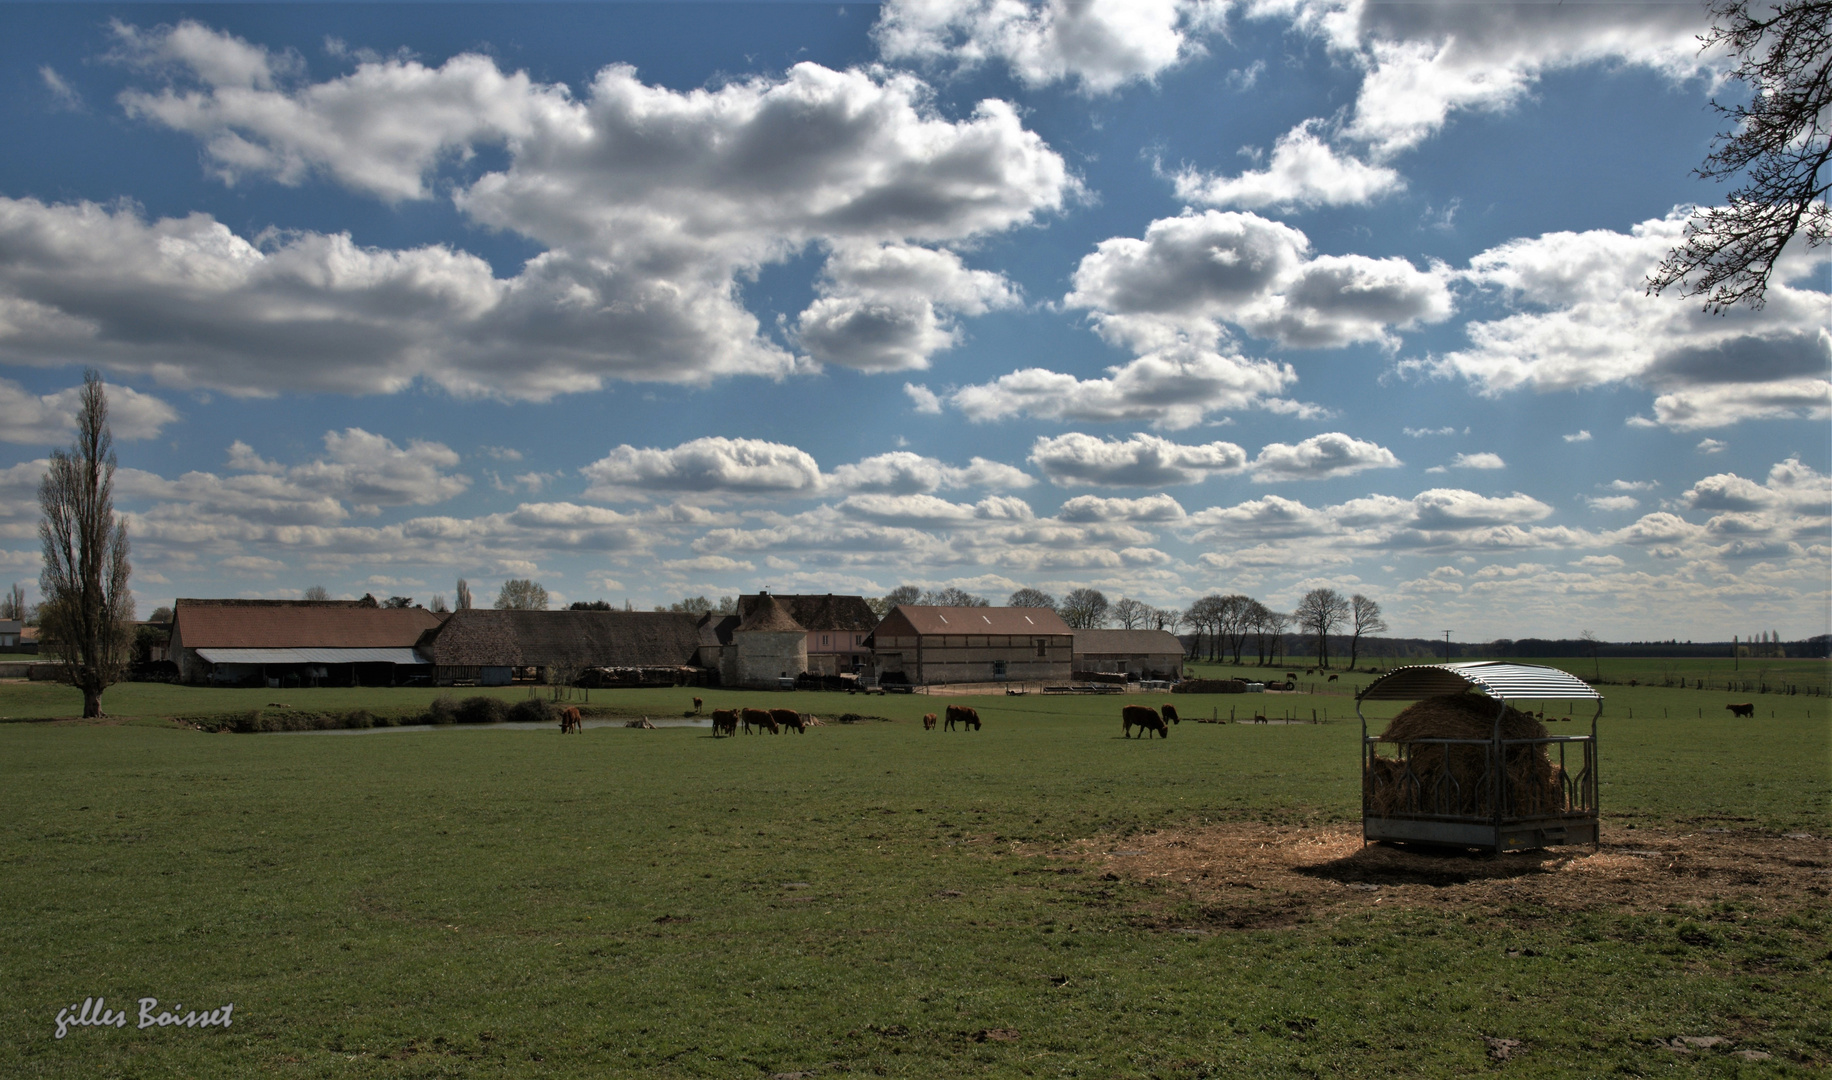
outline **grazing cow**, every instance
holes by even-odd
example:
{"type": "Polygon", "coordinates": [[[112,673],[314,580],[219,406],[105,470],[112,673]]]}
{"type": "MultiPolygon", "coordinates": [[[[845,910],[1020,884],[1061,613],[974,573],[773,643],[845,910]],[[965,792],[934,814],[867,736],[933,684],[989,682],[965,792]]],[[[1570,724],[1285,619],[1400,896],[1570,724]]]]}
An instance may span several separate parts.
{"type": "Polygon", "coordinates": [[[1298,677],[1298,673],[1294,672],[1286,672],[1285,675],[1286,679],[1290,680],[1294,680],[1298,677]]]}
{"type": "Polygon", "coordinates": [[[768,711],[772,719],[779,726],[785,728],[791,728],[799,734],[805,734],[803,721],[800,714],[794,710],[774,708],[768,711]]]}
{"type": "Polygon", "coordinates": [[[715,736],[733,735],[737,733],[740,718],[738,709],[714,709],[712,716],[712,722],[715,736]]]}
{"type": "Polygon", "coordinates": [[[1170,704],[1166,704],[1160,707],[1160,713],[1163,719],[1168,722],[1174,724],[1180,724],[1180,718],[1175,707],[1170,704]]]}
{"type": "Polygon", "coordinates": [[[1742,704],[1727,704],[1725,707],[1732,712],[1733,717],[1747,717],[1753,719],[1754,707],[1753,703],[1744,703],[1742,704]]]}
{"type": "Polygon", "coordinates": [[[703,700],[699,697],[695,696],[692,699],[695,714],[698,715],[702,713],[703,709],[703,700]]]}
{"type": "Polygon", "coordinates": [[[1130,737],[1130,731],[1135,725],[1141,729],[1141,738],[1150,738],[1150,733],[1155,732],[1164,738],[1168,738],[1168,727],[1156,709],[1143,706],[1124,706],[1122,710],[1123,737],[1130,737]]]}
{"type": "Polygon", "coordinates": [[[922,720],[923,726],[925,730],[934,730],[937,724],[937,718],[935,714],[930,713],[923,715],[922,720]]]}
{"type": "Polygon", "coordinates": [[[1328,676],[1327,682],[1334,682],[1338,681],[1338,675],[1332,674],[1328,676]]]}
{"type": "Polygon", "coordinates": [[[1256,724],[1268,724],[1269,722],[1267,717],[1262,714],[1257,714],[1252,718],[1252,722],[1256,724]]]}
{"type": "Polygon", "coordinates": [[[963,730],[970,728],[978,731],[982,725],[976,710],[970,707],[953,705],[948,705],[945,711],[945,719],[944,730],[953,730],[958,721],[963,730]]]}
{"type": "Polygon", "coordinates": [[[580,710],[576,707],[569,707],[561,713],[561,733],[575,732],[582,733],[582,716],[580,710]]]}
{"type": "Polygon", "coordinates": [[[754,726],[759,734],[766,729],[772,734],[779,734],[779,727],[768,710],[748,708],[741,709],[741,719],[744,731],[749,734],[754,726]]]}
{"type": "Polygon", "coordinates": [[[1305,669],[1307,670],[1303,673],[1307,676],[1312,676],[1316,674],[1316,669],[1305,669]]]}

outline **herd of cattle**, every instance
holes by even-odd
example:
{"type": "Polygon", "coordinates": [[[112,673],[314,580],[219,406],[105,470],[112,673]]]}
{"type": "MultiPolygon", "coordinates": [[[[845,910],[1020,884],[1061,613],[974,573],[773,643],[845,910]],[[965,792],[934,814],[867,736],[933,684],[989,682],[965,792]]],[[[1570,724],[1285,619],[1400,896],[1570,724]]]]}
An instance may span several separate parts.
{"type": "MultiPolygon", "coordinates": [[[[712,726],[715,737],[734,736],[740,732],[777,734],[788,728],[802,734],[812,719],[790,709],[759,709],[758,708],[713,709],[712,726]]],[[[1122,710],[1123,737],[1130,737],[1133,727],[1139,728],[1139,738],[1149,738],[1152,733],[1168,739],[1168,726],[1181,723],[1174,706],[1167,704],[1157,709],[1145,706],[1124,706],[1122,710]]],[[[948,705],[940,725],[945,730],[980,730],[983,724],[975,708],[959,705],[948,705]]],[[[562,720],[562,731],[578,729],[577,709],[568,709],[562,720]]],[[[938,725],[938,715],[929,712],[922,717],[923,729],[934,730],[938,725]]],[[[697,697],[693,699],[696,713],[703,709],[703,701],[697,697]]]]}

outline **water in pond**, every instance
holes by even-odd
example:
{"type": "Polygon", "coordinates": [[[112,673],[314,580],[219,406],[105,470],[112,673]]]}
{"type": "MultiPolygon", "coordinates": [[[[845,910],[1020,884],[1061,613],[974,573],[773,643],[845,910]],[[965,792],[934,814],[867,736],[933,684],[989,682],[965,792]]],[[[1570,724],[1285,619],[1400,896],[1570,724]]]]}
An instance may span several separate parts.
{"type": "MultiPolygon", "coordinates": [[[[287,732],[277,734],[316,735],[363,735],[399,732],[458,731],[559,731],[557,722],[506,722],[491,724],[421,724],[353,729],[342,728],[313,731],[287,732]]],[[[656,728],[696,728],[710,729],[711,721],[709,717],[649,717],[649,722],[656,728]]],[[[581,725],[586,728],[625,727],[630,718],[599,718],[585,717],[581,725]]]]}

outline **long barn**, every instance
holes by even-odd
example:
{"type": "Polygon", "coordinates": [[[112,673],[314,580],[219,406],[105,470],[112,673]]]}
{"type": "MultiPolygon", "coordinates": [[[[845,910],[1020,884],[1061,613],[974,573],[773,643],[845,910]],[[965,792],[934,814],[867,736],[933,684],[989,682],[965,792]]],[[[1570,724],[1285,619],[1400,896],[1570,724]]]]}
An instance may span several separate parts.
{"type": "Polygon", "coordinates": [[[918,685],[975,682],[1014,681],[1067,682],[1071,675],[1074,633],[1057,613],[1049,608],[897,606],[879,623],[870,638],[880,682],[906,681],[918,685]]]}
{"type": "Polygon", "coordinates": [[[433,667],[437,684],[507,685],[519,668],[543,681],[573,682],[592,668],[625,673],[629,681],[675,684],[701,679],[699,616],[687,613],[584,610],[519,610],[469,609],[453,613],[443,624],[423,635],[416,648],[433,667]]]}

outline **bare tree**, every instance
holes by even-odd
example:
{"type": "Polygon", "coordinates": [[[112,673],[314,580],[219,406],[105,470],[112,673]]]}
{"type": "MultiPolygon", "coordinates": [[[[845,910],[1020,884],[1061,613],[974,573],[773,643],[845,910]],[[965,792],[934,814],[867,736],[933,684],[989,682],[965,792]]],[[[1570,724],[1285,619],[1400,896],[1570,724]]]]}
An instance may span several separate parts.
{"type": "Polygon", "coordinates": [[[327,589],[321,585],[312,585],[303,590],[302,599],[306,601],[329,601],[331,597],[327,589]]]}
{"type": "Polygon", "coordinates": [[[98,372],[89,369],[85,375],[77,421],[78,434],[69,451],[54,451],[39,490],[44,569],[39,584],[45,600],[40,607],[41,634],[54,645],[67,681],[83,693],[83,717],[101,716],[101,693],[119,677],[130,657],[134,605],[128,582],[131,571],[126,525],[116,519],[112,505],[112,482],[116,468],[103,383],[98,372]]]}
{"type": "Polygon", "coordinates": [[[1179,609],[1171,608],[1155,608],[1151,611],[1150,620],[1152,629],[1169,631],[1173,632],[1182,620],[1183,613],[1179,609]]]}
{"type": "Polygon", "coordinates": [[[1293,614],[1298,626],[1307,633],[1314,633],[1317,638],[1318,665],[1322,668],[1328,668],[1327,637],[1348,615],[1349,603],[1334,590],[1326,587],[1310,590],[1300,602],[1293,614]]]}
{"type": "Polygon", "coordinates": [[[392,596],[380,605],[386,609],[407,609],[413,607],[413,602],[411,597],[398,596],[392,596]]]}
{"type": "Polygon", "coordinates": [[[512,610],[545,610],[548,606],[549,598],[546,590],[540,584],[529,579],[512,579],[505,581],[493,606],[497,609],[512,610]]]}
{"type": "Polygon", "coordinates": [[[19,583],[14,583],[8,594],[0,598],[0,619],[24,621],[27,615],[23,586],[19,583]]]}
{"type": "Polygon", "coordinates": [[[1221,598],[1216,610],[1216,629],[1224,648],[1231,648],[1236,666],[1240,664],[1245,639],[1252,628],[1251,620],[1256,602],[1249,597],[1239,594],[1231,594],[1221,598]]]}
{"type": "Polygon", "coordinates": [[[472,609],[473,601],[471,590],[465,578],[458,578],[456,584],[455,594],[456,600],[456,610],[461,611],[472,609]]]}
{"type": "Polygon", "coordinates": [[[1196,631],[1196,646],[1190,659],[1201,658],[1204,635],[1208,636],[1210,661],[1219,660],[1218,643],[1220,612],[1224,599],[1217,594],[1211,594],[1193,601],[1184,614],[1184,622],[1196,631]]]}
{"type": "Polygon", "coordinates": [[[922,589],[913,585],[903,585],[892,590],[883,597],[867,601],[874,613],[881,618],[897,606],[916,604],[922,597],[922,589]]]}
{"type": "Polygon", "coordinates": [[[1056,598],[1050,594],[1034,588],[1027,587],[1016,590],[1008,599],[1006,606],[1013,607],[1040,608],[1056,608],[1056,598]]]}
{"type": "Polygon", "coordinates": [[[1729,194],[1726,206],[1695,210],[1686,227],[1682,244],[1670,253],[1647,282],[1650,295],[1680,283],[1683,295],[1705,297],[1704,310],[1722,313],[1742,302],[1760,309],[1777,261],[1795,234],[1804,232],[1809,249],[1832,240],[1832,213],[1828,207],[1828,164],[1832,156],[1832,0],[1780,0],[1753,4],[1750,0],[1719,0],[1711,5],[1713,28],[1700,39],[1704,49],[1725,46],[1738,61],[1730,76],[1749,90],[1749,103],[1728,107],[1712,103],[1730,122],[1695,175],[1718,181],[1738,177],[1744,185],[1729,194]]]}
{"type": "Polygon", "coordinates": [[[1124,597],[1112,606],[1112,618],[1123,629],[1129,630],[1146,628],[1152,610],[1150,606],[1140,601],[1124,597]]]}
{"type": "Polygon", "coordinates": [[[1093,588],[1079,588],[1069,592],[1062,600],[1057,609],[1058,613],[1072,629],[1092,629],[1104,626],[1110,605],[1103,594],[1093,588]]]}
{"type": "Polygon", "coordinates": [[[921,603],[928,606],[967,607],[986,607],[991,605],[988,600],[954,586],[928,590],[922,594],[921,603]]]}
{"type": "Polygon", "coordinates": [[[703,615],[713,610],[713,603],[705,596],[685,598],[670,605],[668,610],[672,612],[703,615]]]}
{"type": "Polygon", "coordinates": [[[737,600],[735,596],[721,596],[715,609],[715,613],[721,615],[731,615],[737,613],[737,600]]]}
{"type": "Polygon", "coordinates": [[[1600,665],[1599,656],[1601,640],[1592,630],[1584,629],[1580,636],[1580,640],[1586,653],[1593,661],[1593,677],[1595,681],[1600,681],[1600,665]]]}
{"type": "Polygon", "coordinates": [[[1278,650],[1274,638],[1274,634],[1282,634],[1285,624],[1282,615],[1273,611],[1264,604],[1256,600],[1250,600],[1241,621],[1246,631],[1256,636],[1256,659],[1259,666],[1275,663],[1278,650]]]}
{"type": "Polygon", "coordinates": [[[1350,669],[1354,668],[1357,661],[1360,638],[1365,634],[1369,635],[1386,631],[1389,627],[1383,620],[1379,603],[1360,594],[1354,594],[1350,601],[1350,617],[1352,627],[1350,669]]]}
{"type": "Polygon", "coordinates": [[[1267,609],[1264,624],[1264,635],[1267,639],[1268,658],[1267,663],[1277,665],[1283,661],[1285,653],[1285,640],[1286,634],[1293,620],[1293,616],[1288,614],[1267,609]]]}
{"type": "Polygon", "coordinates": [[[445,613],[449,611],[446,599],[442,594],[435,594],[431,599],[429,603],[428,609],[435,613],[445,613]]]}

